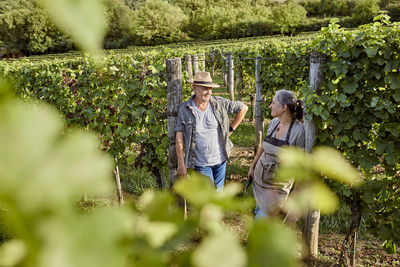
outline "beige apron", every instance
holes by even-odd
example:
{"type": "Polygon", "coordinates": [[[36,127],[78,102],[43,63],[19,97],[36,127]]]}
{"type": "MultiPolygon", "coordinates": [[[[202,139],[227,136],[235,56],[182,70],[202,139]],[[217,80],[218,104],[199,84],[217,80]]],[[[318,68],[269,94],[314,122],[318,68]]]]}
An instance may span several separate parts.
{"type": "Polygon", "coordinates": [[[263,152],[255,167],[254,173],[253,192],[259,209],[266,214],[270,213],[270,211],[281,207],[282,202],[287,199],[289,193],[293,185],[294,180],[292,179],[287,182],[274,182],[275,172],[279,162],[277,156],[279,149],[283,146],[289,146],[289,139],[293,124],[292,122],[288,130],[285,140],[276,139],[276,138],[272,136],[279,124],[279,122],[274,128],[268,136],[262,141],[263,152]]]}

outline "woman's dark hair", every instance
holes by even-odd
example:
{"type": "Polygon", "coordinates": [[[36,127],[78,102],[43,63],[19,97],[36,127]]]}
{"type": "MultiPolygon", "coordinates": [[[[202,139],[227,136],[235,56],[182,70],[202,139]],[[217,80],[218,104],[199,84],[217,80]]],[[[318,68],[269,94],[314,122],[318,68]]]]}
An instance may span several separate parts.
{"type": "Polygon", "coordinates": [[[294,118],[299,120],[301,121],[303,117],[303,108],[304,110],[303,101],[301,100],[296,98],[296,96],[291,91],[287,90],[277,90],[276,95],[277,99],[281,106],[282,108],[285,103],[288,107],[290,112],[294,118]]]}

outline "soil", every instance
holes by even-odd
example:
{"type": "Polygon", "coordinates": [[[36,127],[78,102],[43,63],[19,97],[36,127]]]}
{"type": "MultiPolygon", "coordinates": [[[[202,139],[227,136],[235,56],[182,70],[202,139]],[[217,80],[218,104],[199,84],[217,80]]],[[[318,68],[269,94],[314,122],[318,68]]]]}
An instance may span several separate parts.
{"type": "MultiPolygon", "coordinates": [[[[387,254],[381,247],[382,241],[374,239],[370,240],[358,240],[356,249],[355,266],[400,266],[400,253],[392,254],[387,254]]],[[[320,234],[319,239],[319,255],[317,259],[307,262],[307,266],[338,266],[338,262],[340,253],[341,245],[345,237],[343,234],[330,233],[328,234],[320,234]]]]}

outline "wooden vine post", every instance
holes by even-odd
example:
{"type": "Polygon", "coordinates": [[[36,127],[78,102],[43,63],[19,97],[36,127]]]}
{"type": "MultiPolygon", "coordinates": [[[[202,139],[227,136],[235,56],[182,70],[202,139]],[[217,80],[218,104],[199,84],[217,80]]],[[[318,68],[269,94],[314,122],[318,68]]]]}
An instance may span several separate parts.
{"type": "Polygon", "coordinates": [[[123,205],[124,203],[124,197],[123,197],[121,184],[119,171],[117,159],[115,157],[115,163],[116,163],[115,167],[113,171],[116,187],[116,191],[119,203],[119,205],[123,205]]]}
{"type": "Polygon", "coordinates": [[[168,159],[169,167],[170,187],[174,183],[177,177],[177,158],[175,145],[176,141],[175,134],[175,127],[177,119],[178,107],[182,100],[182,75],[181,58],[173,58],[166,61],[167,79],[167,113],[168,133],[169,141],[168,159]]]}
{"type": "Polygon", "coordinates": [[[238,69],[238,76],[237,74],[238,79],[237,88],[238,88],[237,93],[238,91],[238,100],[241,101],[242,99],[242,94],[244,89],[243,78],[243,71],[242,67],[239,62],[237,67],[238,69]]]}
{"type": "Polygon", "coordinates": [[[222,73],[222,77],[224,84],[225,87],[226,85],[226,72],[225,67],[226,69],[226,64],[223,52],[221,55],[222,67],[221,69],[222,73]]]}
{"type": "Polygon", "coordinates": [[[229,53],[225,54],[225,75],[224,84],[227,88],[227,92],[229,93],[228,88],[228,81],[229,69],[229,65],[228,54],[229,53]]]}
{"type": "Polygon", "coordinates": [[[261,105],[263,101],[262,98],[262,87],[260,75],[260,57],[257,57],[256,60],[255,72],[256,82],[256,97],[254,111],[255,109],[255,123],[256,139],[255,143],[254,152],[256,154],[258,150],[261,146],[262,138],[264,134],[264,125],[263,118],[262,109],[261,105]]]}
{"type": "Polygon", "coordinates": [[[215,50],[213,46],[212,51],[212,55],[211,59],[212,61],[212,65],[211,74],[213,78],[215,75],[215,50]]]}
{"type": "Polygon", "coordinates": [[[193,79],[193,75],[192,64],[191,55],[185,55],[185,69],[188,73],[188,78],[189,80],[193,79]]]}
{"type": "Polygon", "coordinates": [[[227,87],[231,101],[234,101],[234,67],[233,62],[232,55],[233,54],[229,53],[227,55],[228,70],[227,87]]]}
{"type": "Polygon", "coordinates": [[[199,66],[198,57],[197,55],[193,55],[193,66],[194,76],[199,70],[199,66]]]}
{"type": "Polygon", "coordinates": [[[201,57],[201,64],[202,62],[201,67],[201,71],[203,71],[203,73],[206,69],[206,61],[205,57],[206,57],[205,53],[202,53],[201,55],[202,59],[201,57]]]}
{"type": "MultiPolygon", "coordinates": [[[[318,254],[318,240],[319,232],[320,210],[310,210],[307,215],[304,219],[303,230],[303,237],[306,243],[307,249],[308,249],[309,257],[316,258],[318,254]]],[[[311,53],[310,58],[309,79],[309,83],[312,91],[315,91],[318,95],[320,85],[323,79],[323,72],[322,67],[326,60],[326,55],[321,53],[311,53]]],[[[308,153],[312,150],[317,133],[317,129],[315,124],[313,120],[308,120],[304,119],[305,135],[305,148],[308,153]]]]}

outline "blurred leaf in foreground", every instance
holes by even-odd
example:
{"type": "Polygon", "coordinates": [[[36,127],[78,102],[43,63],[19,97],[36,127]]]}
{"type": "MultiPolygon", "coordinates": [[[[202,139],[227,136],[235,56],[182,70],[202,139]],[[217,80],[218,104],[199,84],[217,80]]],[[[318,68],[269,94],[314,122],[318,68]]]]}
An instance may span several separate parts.
{"type": "Polygon", "coordinates": [[[83,131],[73,131],[72,135],[62,136],[63,125],[57,113],[47,105],[41,104],[33,106],[14,100],[0,106],[0,147],[0,177],[1,181],[0,192],[3,197],[10,195],[15,204],[24,209],[24,214],[34,216],[38,209],[49,209],[54,211],[60,208],[64,208],[84,194],[95,194],[109,192],[112,188],[112,179],[108,179],[113,167],[111,159],[105,154],[100,152],[99,145],[94,137],[83,131]]]}
{"type": "Polygon", "coordinates": [[[316,147],[312,153],[308,153],[298,148],[292,147],[281,149],[279,156],[281,162],[279,166],[278,179],[281,180],[286,180],[291,178],[295,178],[301,181],[314,180],[318,179],[321,175],[331,178],[343,183],[356,186],[360,185],[363,181],[360,177],[355,168],[351,166],[340,152],[332,148],[326,147],[316,147]]]}
{"type": "Polygon", "coordinates": [[[25,103],[2,92],[8,89],[0,86],[0,210],[1,220],[19,241],[8,240],[0,252],[4,265],[33,266],[51,267],[56,266],[81,266],[92,267],[127,266],[128,253],[126,240],[133,234],[134,213],[127,209],[114,209],[98,208],[94,213],[79,215],[76,209],[77,200],[85,194],[92,195],[112,195],[112,178],[113,160],[100,150],[100,143],[91,135],[80,130],[71,130],[68,135],[63,133],[64,126],[58,113],[47,105],[42,104],[34,105],[25,103]]]}
{"type": "Polygon", "coordinates": [[[25,245],[23,241],[14,239],[14,240],[9,241],[0,247],[0,266],[4,266],[6,267],[11,266],[15,266],[22,261],[26,255],[26,249],[25,245]]]}
{"type": "Polygon", "coordinates": [[[241,246],[239,241],[236,236],[228,231],[220,231],[217,233],[213,234],[202,241],[200,245],[194,252],[192,259],[194,266],[205,267],[211,266],[220,267],[242,267],[246,266],[246,254],[241,246]]]}
{"type": "Polygon", "coordinates": [[[187,198],[188,202],[194,206],[199,208],[211,203],[212,203],[221,207],[225,210],[229,210],[244,211],[250,209],[253,205],[253,199],[246,198],[240,199],[234,197],[242,190],[242,185],[238,183],[230,183],[226,184],[222,192],[217,192],[210,180],[206,177],[195,172],[193,172],[186,178],[181,178],[174,186],[174,191],[183,197],[187,198]]]}
{"type": "Polygon", "coordinates": [[[256,221],[249,235],[248,242],[248,267],[275,266],[282,266],[289,267],[300,266],[299,262],[296,259],[303,253],[302,246],[296,235],[296,233],[280,222],[273,221],[272,219],[261,219],[256,221]]]}
{"type": "Polygon", "coordinates": [[[321,177],[325,176],[347,184],[351,186],[358,186],[363,182],[355,168],[350,165],[341,153],[334,149],[327,147],[316,147],[312,153],[308,153],[298,148],[289,147],[282,150],[279,156],[281,160],[277,174],[277,180],[282,181],[295,178],[296,184],[294,191],[290,194],[288,199],[284,204],[284,209],[288,212],[295,216],[299,216],[307,213],[309,209],[319,209],[323,214],[333,213],[336,209],[338,205],[338,200],[335,194],[330,190],[326,184],[321,181],[321,177]]]}
{"type": "Polygon", "coordinates": [[[38,0],[43,6],[48,15],[57,26],[66,33],[71,36],[75,43],[82,49],[92,54],[96,54],[100,52],[102,48],[103,40],[106,34],[107,26],[104,3],[100,0],[38,0]]]}
{"type": "Polygon", "coordinates": [[[324,175],[332,178],[340,182],[356,186],[360,185],[363,181],[360,177],[355,168],[351,166],[351,164],[347,162],[342,154],[338,151],[334,149],[327,147],[317,147],[312,154],[312,161],[314,169],[324,175]]]}

